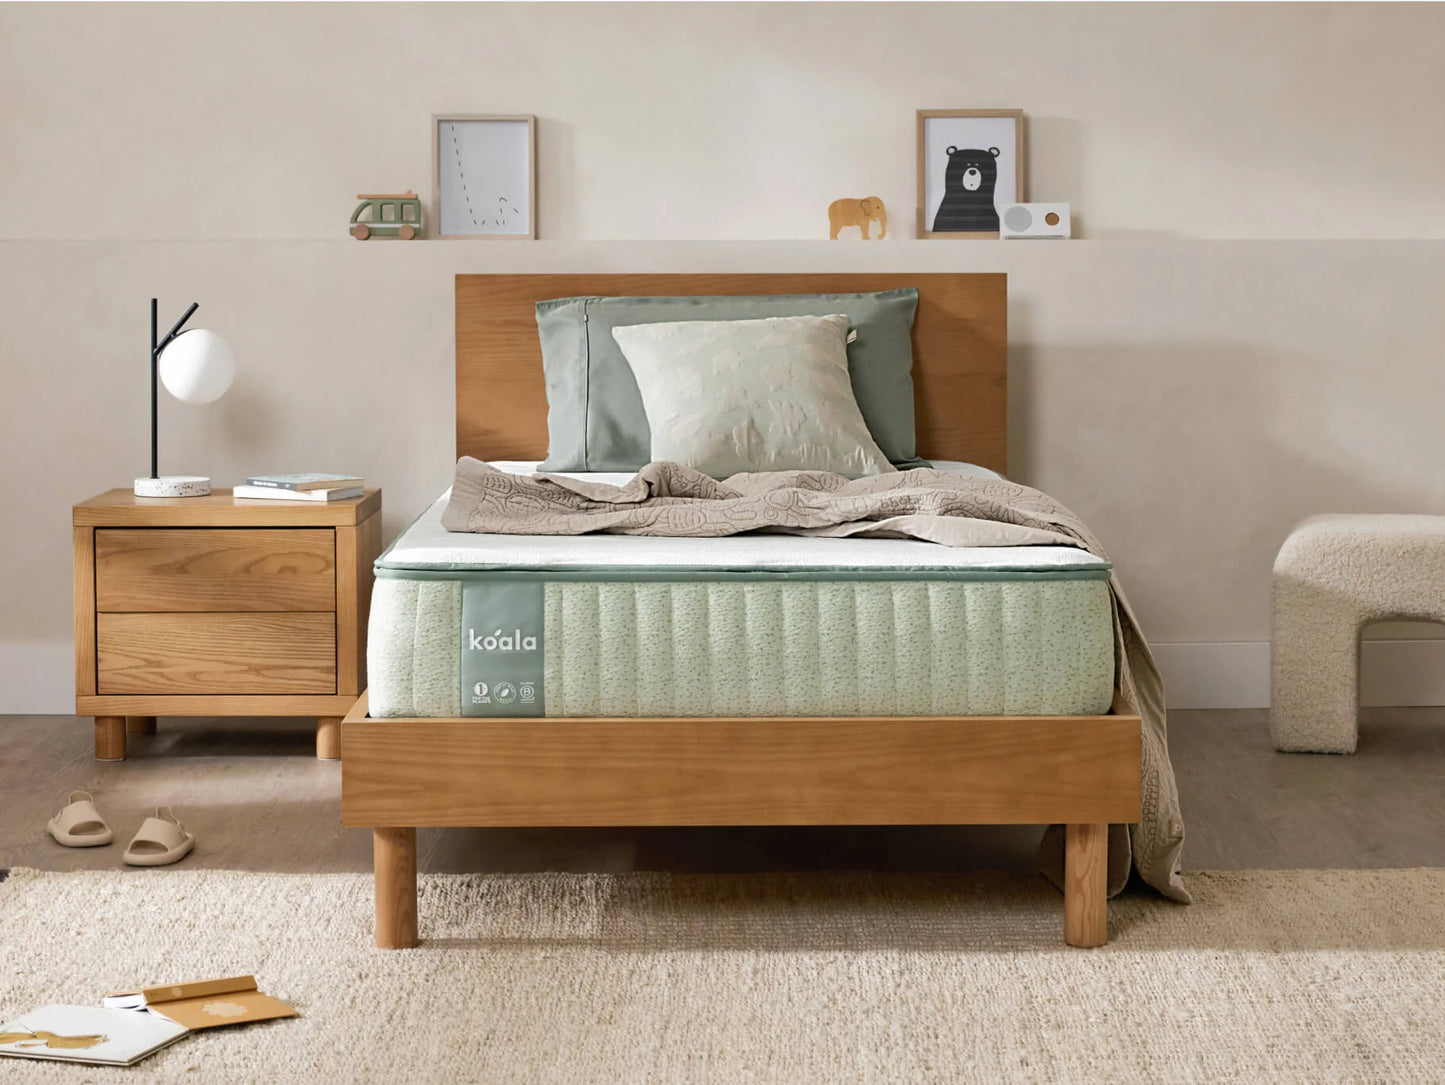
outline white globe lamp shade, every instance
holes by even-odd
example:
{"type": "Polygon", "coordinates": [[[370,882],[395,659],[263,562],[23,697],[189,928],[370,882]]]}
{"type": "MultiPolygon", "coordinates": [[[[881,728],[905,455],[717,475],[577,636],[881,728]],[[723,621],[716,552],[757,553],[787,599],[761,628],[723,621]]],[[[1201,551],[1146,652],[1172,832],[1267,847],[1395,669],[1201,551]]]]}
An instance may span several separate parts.
{"type": "MultiPolygon", "coordinates": [[[[229,345],[219,334],[203,329],[196,329],[178,334],[162,351],[157,362],[158,375],[169,393],[182,402],[199,405],[216,401],[230,388],[235,372],[234,353],[229,345]]],[[[174,498],[207,496],[210,492],[210,478],[203,476],[154,476],[134,480],[135,496],[150,498],[174,498]]],[[[152,435],[154,441],[154,411],[152,435]]]]}
{"type": "Polygon", "coordinates": [[[229,389],[235,374],[234,354],[228,343],[219,335],[209,330],[195,329],[181,333],[162,351],[159,361],[159,376],[167,391],[178,400],[190,404],[208,404],[220,398],[229,389]]]}

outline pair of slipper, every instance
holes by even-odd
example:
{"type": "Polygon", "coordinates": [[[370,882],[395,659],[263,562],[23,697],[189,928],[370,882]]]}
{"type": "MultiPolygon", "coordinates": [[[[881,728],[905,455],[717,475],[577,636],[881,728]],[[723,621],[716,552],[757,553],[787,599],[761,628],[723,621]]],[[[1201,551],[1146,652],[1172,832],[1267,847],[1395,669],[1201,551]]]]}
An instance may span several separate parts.
{"type": "MultiPolygon", "coordinates": [[[[177,862],[193,849],[194,835],[186,831],[168,806],[159,806],[154,817],[146,817],[121,857],[126,864],[136,866],[162,866],[177,862]]],[[[57,842],[68,847],[90,847],[110,844],[114,838],[114,833],[96,809],[92,795],[84,791],[70,792],[67,804],[47,823],[47,829],[57,842]]]]}

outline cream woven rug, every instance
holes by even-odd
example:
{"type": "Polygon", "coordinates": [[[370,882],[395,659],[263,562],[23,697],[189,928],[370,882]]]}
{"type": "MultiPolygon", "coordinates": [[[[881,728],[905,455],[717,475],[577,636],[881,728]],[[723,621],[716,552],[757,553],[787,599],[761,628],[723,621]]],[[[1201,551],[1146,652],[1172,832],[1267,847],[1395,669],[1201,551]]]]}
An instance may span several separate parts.
{"type": "Polygon", "coordinates": [[[1040,883],[1004,876],[438,876],[422,879],[422,949],[391,953],[372,948],[369,876],[167,871],[61,874],[18,870],[0,885],[0,1021],[50,1001],[92,1003],[101,993],[135,984],[254,972],[265,991],[296,1004],[303,1018],[193,1036],[128,1072],[0,1059],[0,1082],[587,1082],[616,1082],[1373,1081],[1445,1081],[1445,870],[1193,873],[1188,908],[1143,895],[1114,902],[1109,947],[1087,952],[1062,947],[1060,898],[1040,883]]]}

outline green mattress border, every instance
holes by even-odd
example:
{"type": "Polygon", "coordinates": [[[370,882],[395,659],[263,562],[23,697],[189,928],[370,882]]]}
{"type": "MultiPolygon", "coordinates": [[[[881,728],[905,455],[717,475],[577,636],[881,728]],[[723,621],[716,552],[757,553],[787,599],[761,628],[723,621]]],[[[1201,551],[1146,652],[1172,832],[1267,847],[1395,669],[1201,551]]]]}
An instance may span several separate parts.
{"type": "Polygon", "coordinates": [[[416,567],[376,565],[374,571],[377,578],[409,580],[456,580],[504,578],[551,581],[658,582],[802,580],[850,582],[861,581],[1048,581],[1109,580],[1111,565],[1079,566],[1053,570],[1019,569],[1004,567],[984,569],[924,567],[804,567],[739,569],[719,567],[611,566],[524,567],[520,566],[439,565],[416,567]]]}

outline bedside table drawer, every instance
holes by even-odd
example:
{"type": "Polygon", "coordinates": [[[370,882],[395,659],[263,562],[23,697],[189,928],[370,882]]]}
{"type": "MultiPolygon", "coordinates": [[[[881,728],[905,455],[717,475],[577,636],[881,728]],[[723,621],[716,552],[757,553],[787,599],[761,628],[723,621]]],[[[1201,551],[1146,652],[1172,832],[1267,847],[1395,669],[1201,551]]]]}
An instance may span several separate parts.
{"type": "Polygon", "coordinates": [[[331,529],[168,528],[156,529],[95,529],[95,610],[99,612],[143,612],[334,611],[336,603],[335,532],[331,529]]]}
{"type": "Polygon", "coordinates": [[[336,629],[334,613],[109,613],[96,615],[96,668],[98,694],[299,694],[336,692],[336,629]]]}

